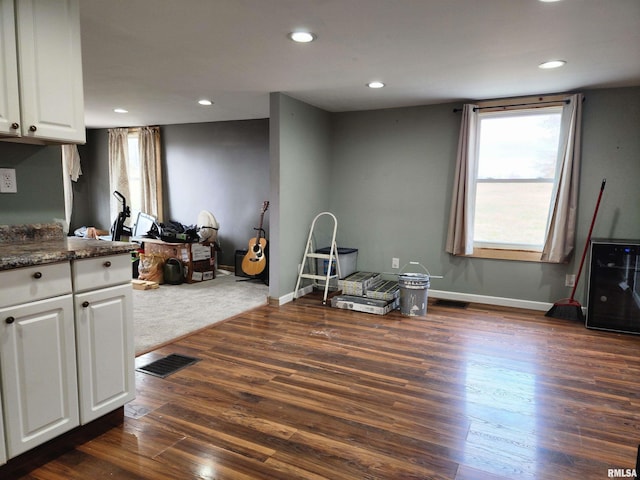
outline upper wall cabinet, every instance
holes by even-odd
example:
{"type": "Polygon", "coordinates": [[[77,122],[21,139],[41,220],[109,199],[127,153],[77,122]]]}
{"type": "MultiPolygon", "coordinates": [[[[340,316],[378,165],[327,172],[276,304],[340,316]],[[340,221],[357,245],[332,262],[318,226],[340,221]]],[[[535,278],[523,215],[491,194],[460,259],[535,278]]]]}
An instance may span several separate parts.
{"type": "Polygon", "coordinates": [[[0,0],[1,29],[0,40],[0,116],[0,139],[32,143],[85,143],[84,109],[80,29],[79,0],[0,0]]]}

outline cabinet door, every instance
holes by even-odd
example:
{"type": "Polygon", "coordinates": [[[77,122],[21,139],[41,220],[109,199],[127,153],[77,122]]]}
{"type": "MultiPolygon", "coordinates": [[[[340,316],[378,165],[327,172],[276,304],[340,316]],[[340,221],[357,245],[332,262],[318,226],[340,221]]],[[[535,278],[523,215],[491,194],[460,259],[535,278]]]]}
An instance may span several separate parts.
{"type": "Polygon", "coordinates": [[[7,458],[6,453],[6,449],[4,435],[3,417],[2,408],[2,397],[0,393],[0,465],[6,463],[7,458]]]}
{"type": "Polygon", "coordinates": [[[0,134],[5,135],[19,136],[20,112],[18,83],[16,43],[15,34],[14,13],[13,0],[0,0],[0,134]]]}
{"type": "Polygon", "coordinates": [[[78,0],[20,0],[16,5],[16,18],[18,47],[20,89],[20,102],[22,115],[21,128],[23,137],[45,140],[54,140],[69,143],[85,143],[84,111],[79,5],[78,0]]]}
{"type": "Polygon", "coordinates": [[[79,425],[75,340],[72,294],[0,309],[0,366],[8,459],[18,455],[79,425]]]}
{"type": "Polygon", "coordinates": [[[75,308],[77,339],[80,407],[81,424],[84,424],[114,410],[135,398],[135,359],[133,331],[132,286],[128,284],[82,293],[75,296],[75,308]]]}

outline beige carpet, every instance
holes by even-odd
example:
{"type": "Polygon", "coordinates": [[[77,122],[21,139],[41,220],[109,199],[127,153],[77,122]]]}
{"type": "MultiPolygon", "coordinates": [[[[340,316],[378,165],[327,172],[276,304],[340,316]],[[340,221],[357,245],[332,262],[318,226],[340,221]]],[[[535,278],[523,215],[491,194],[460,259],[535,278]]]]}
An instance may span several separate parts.
{"type": "Polygon", "coordinates": [[[236,281],[242,279],[224,270],[218,270],[215,279],[199,283],[176,285],[161,285],[158,289],[144,290],[133,290],[134,330],[136,356],[157,346],[256,307],[267,303],[268,295],[268,286],[258,281],[236,281]]]}

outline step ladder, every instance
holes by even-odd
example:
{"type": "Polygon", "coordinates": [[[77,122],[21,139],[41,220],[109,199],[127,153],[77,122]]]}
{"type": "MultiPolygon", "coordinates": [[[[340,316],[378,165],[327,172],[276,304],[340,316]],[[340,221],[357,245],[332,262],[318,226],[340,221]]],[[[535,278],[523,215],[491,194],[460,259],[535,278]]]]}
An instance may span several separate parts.
{"type": "Polygon", "coordinates": [[[331,212],[320,212],[312,221],[306,246],[299,272],[294,293],[294,300],[298,298],[300,285],[302,279],[312,279],[316,284],[322,280],[324,283],[323,305],[326,304],[330,280],[340,278],[340,269],[339,260],[337,256],[338,250],[336,245],[337,219],[331,212]],[[329,254],[323,253],[315,253],[314,242],[314,231],[317,220],[327,215],[333,222],[333,230],[329,254]],[[327,267],[327,271],[325,275],[320,275],[316,273],[311,273],[312,268],[306,269],[309,259],[313,260],[315,265],[317,259],[323,259],[328,260],[327,267]],[[334,273],[332,266],[335,258],[336,271],[334,273]],[[308,273],[304,272],[308,269],[308,273]]]}

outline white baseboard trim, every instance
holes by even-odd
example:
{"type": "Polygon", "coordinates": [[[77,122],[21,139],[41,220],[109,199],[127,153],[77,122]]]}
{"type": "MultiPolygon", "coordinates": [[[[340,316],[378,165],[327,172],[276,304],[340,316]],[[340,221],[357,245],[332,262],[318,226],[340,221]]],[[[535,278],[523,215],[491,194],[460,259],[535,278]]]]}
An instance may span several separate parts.
{"type": "Polygon", "coordinates": [[[503,297],[498,297],[482,295],[435,290],[429,289],[428,296],[439,299],[462,301],[473,303],[485,304],[518,308],[534,310],[545,311],[549,310],[553,305],[553,303],[533,301],[503,297]]]}
{"type": "MultiPolygon", "coordinates": [[[[294,292],[291,292],[287,294],[278,298],[278,305],[280,306],[290,302],[294,300],[294,292]]],[[[308,294],[312,292],[313,292],[313,285],[309,285],[300,289],[299,288],[299,293],[298,297],[308,294]]]]}
{"type": "MultiPolygon", "coordinates": [[[[429,289],[428,296],[439,299],[462,301],[473,303],[501,306],[542,311],[547,311],[554,305],[551,303],[525,300],[503,297],[498,297],[474,294],[461,293],[429,289]]],[[[294,300],[294,292],[291,292],[277,299],[280,306],[294,300]]],[[[300,289],[299,297],[305,295],[313,291],[313,284],[300,289]]]]}

